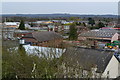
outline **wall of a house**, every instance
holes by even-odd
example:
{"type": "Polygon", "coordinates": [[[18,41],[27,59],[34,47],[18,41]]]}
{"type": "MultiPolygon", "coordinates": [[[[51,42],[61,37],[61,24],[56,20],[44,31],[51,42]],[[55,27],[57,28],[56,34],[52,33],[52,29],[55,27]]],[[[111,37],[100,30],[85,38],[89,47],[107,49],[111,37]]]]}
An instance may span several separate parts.
{"type": "Polygon", "coordinates": [[[82,37],[80,36],[79,35],[78,40],[86,40],[86,37],[82,37]]]}
{"type": "Polygon", "coordinates": [[[120,64],[119,62],[118,69],[118,74],[120,77],[120,64]]]}
{"type": "Polygon", "coordinates": [[[105,70],[102,75],[103,78],[108,78],[106,77],[113,78],[118,78],[116,77],[120,76],[119,72],[118,67],[120,64],[117,59],[116,59],[114,55],[113,55],[105,70]]]}
{"type": "Polygon", "coordinates": [[[118,40],[118,38],[119,34],[117,33],[115,33],[111,40],[111,42],[116,41],[114,40],[118,40]]]}
{"type": "Polygon", "coordinates": [[[9,25],[11,26],[5,26],[8,27],[18,28],[18,26],[16,25],[9,25]]]}

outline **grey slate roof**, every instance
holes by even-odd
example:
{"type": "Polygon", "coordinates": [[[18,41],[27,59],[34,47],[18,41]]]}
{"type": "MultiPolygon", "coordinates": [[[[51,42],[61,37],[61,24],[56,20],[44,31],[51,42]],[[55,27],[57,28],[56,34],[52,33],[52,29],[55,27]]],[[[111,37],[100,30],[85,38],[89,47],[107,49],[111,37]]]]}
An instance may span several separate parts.
{"type": "Polygon", "coordinates": [[[34,32],[30,34],[25,35],[23,38],[27,37],[28,38],[33,38],[40,42],[45,41],[47,41],[57,39],[62,39],[62,36],[59,34],[52,31],[48,32],[49,31],[45,31],[41,32],[34,32]]]}
{"type": "Polygon", "coordinates": [[[75,64],[79,64],[83,69],[87,70],[91,70],[91,67],[95,66],[96,64],[97,68],[97,72],[103,72],[108,64],[113,55],[114,52],[106,51],[102,51],[93,49],[85,48],[68,48],[64,54],[63,52],[63,56],[62,54],[64,60],[63,60],[65,63],[68,62],[66,63],[70,62],[70,64],[74,65],[75,64]]]}
{"type": "Polygon", "coordinates": [[[118,32],[115,30],[100,30],[98,31],[90,31],[83,33],[82,33],[78,36],[87,37],[95,37],[106,38],[110,38],[116,33],[118,32]]]}

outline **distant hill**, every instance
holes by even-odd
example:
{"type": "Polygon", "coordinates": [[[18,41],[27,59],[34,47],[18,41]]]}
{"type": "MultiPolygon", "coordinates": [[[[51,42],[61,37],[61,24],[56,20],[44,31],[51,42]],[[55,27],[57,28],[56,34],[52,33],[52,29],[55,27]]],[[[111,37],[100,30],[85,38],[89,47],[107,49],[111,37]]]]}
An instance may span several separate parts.
{"type": "Polygon", "coordinates": [[[0,15],[0,16],[7,17],[14,17],[12,16],[19,17],[45,17],[43,18],[48,17],[100,17],[113,18],[117,18],[117,15],[86,15],[72,14],[4,14],[0,15]]]}

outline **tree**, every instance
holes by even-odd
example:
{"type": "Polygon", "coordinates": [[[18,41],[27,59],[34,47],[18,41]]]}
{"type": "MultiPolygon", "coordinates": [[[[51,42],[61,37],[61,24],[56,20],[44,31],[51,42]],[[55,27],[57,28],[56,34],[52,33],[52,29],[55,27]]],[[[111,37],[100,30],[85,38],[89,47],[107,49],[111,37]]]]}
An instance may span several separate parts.
{"type": "Polygon", "coordinates": [[[75,28],[76,24],[74,22],[71,26],[70,24],[70,29],[69,36],[69,40],[77,40],[78,36],[77,33],[77,29],[75,28]]]}
{"type": "Polygon", "coordinates": [[[24,21],[22,19],[21,21],[18,29],[22,30],[26,30],[25,29],[24,21]]]}
{"type": "Polygon", "coordinates": [[[75,21],[80,21],[80,18],[78,17],[70,17],[69,20],[72,21],[70,20],[75,21]]]}
{"type": "Polygon", "coordinates": [[[81,26],[81,22],[75,22],[77,26],[81,26]]]}
{"type": "Polygon", "coordinates": [[[104,23],[100,22],[98,24],[99,29],[100,28],[105,27],[104,23]]]}
{"type": "Polygon", "coordinates": [[[88,24],[91,24],[92,27],[95,23],[94,19],[90,18],[88,18],[88,22],[89,20],[88,24]]]}
{"type": "Polygon", "coordinates": [[[83,21],[83,25],[86,27],[85,21],[84,23],[83,21]]]}
{"type": "Polygon", "coordinates": [[[23,56],[27,54],[26,53],[25,49],[21,43],[18,47],[18,53],[23,56]]]}

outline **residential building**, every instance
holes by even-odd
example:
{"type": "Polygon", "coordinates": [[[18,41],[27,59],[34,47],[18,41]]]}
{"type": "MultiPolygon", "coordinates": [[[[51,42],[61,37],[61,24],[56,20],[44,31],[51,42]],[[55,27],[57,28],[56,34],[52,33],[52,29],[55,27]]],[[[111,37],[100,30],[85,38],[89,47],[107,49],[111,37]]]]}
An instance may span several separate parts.
{"type": "Polygon", "coordinates": [[[35,23],[40,24],[50,24],[54,22],[50,21],[38,21],[35,23]]]}
{"type": "Polygon", "coordinates": [[[25,41],[25,43],[28,44],[42,46],[48,47],[49,46],[58,47],[59,45],[60,43],[61,45],[62,39],[63,39],[61,35],[52,31],[44,31],[42,32],[34,32],[27,34],[20,39],[26,40],[25,41]]]}
{"type": "MultiPolygon", "coordinates": [[[[74,48],[67,48],[65,53],[61,56],[63,56],[63,63],[66,65],[75,65],[81,68],[78,70],[77,71],[76,70],[73,71],[76,71],[75,73],[76,74],[72,77],[75,77],[77,74],[77,77],[88,78],[116,78],[120,76],[120,54],[116,53],[115,55],[113,51],[100,50],[87,48],[78,47],[74,48]],[[81,74],[79,74],[77,73],[81,72],[81,74]]],[[[68,72],[69,74],[70,69],[69,71],[66,71],[65,76],[68,72]]],[[[68,68],[71,68],[72,71],[72,68],[70,67],[68,68]]],[[[64,68],[67,70],[68,70],[68,69],[64,68]]],[[[65,65],[64,67],[66,67],[65,65]]],[[[63,75],[64,77],[64,74],[63,75]]]]}
{"type": "Polygon", "coordinates": [[[17,28],[19,27],[20,22],[4,22],[3,26],[4,24],[4,27],[8,27],[17,28]]]}
{"type": "Polygon", "coordinates": [[[53,25],[48,25],[48,30],[50,31],[54,31],[55,30],[55,26],[53,25]]]}
{"type": "Polygon", "coordinates": [[[30,27],[27,29],[31,30],[44,31],[48,31],[48,27],[44,26],[40,27],[30,27]]]}
{"type": "Polygon", "coordinates": [[[83,26],[76,26],[77,28],[78,35],[79,34],[83,32],[85,32],[89,30],[87,27],[83,26]]]}
{"type": "Polygon", "coordinates": [[[5,40],[12,40],[19,39],[23,36],[29,33],[32,33],[34,31],[30,30],[19,30],[12,27],[2,27],[2,38],[5,40]]]}
{"type": "Polygon", "coordinates": [[[14,33],[14,37],[19,38],[23,37],[23,36],[31,33],[35,31],[32,30],[15,30],[14,33]]]}
{"type": "Polygon", "coordinates": [[[14,40],[15,39],[14,36],[15,28],[13,27],[2,27],[2,39],[5,40],[14,40]]]}

